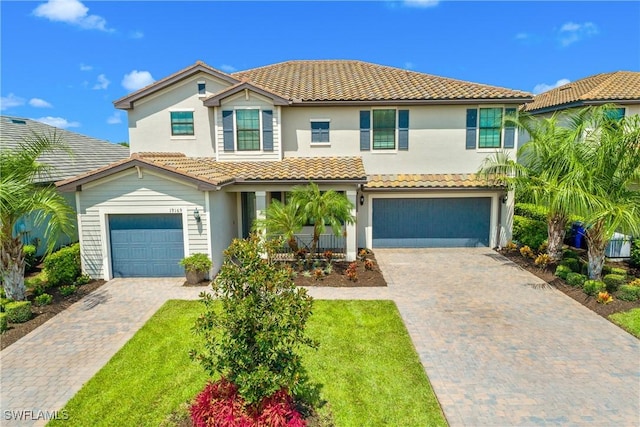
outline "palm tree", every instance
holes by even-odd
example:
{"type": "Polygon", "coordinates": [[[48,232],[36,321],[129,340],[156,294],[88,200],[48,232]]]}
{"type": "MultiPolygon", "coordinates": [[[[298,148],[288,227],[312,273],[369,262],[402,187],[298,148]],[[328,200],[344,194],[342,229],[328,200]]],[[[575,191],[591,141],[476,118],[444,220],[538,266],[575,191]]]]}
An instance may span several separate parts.
{"type": "Polygon", "coordinates": [[[297,186],[293,189],[291,202],[297,206],[303,223],[309,223],[313,224],[313,237],[312,241],[311,254],[316,253],[320,236],[325,230],[325,224],[329,224],[336,236],[342,235],[343,223],[347,223],[351,224],[355,223],[355,217],[351,213],[354,208],[353,204],[342,194],[332,190],[321,192],[318,186],[314,183],[310,182],[307,186],[297,186]]]}
{"type": "Polygon", "coordinates": [[[559,260],[562,256],[562,248],[566,227],[570,213],[563,201],[566,195],[572,189],[565,179],[570,167],[568,160],[571,143],[576,137],[574,133],[560,125],[565,117],[555,114],[549,118],[538,118],[522,113],[519,117],[506,117],[505,122],[513,124],[528,134],[531,139],[518,149],[519,162],[511,159],[507,153],[500,151],[486,158],[479,170],[480,175],[498,184],[504,185],[518,193],[518,200],[531,203],[547,208],[548,244],[547,252],[552,260],[559,260]]]}
{"type": "Polygon", "coordinates": [[[21,237],[13,232],[16,222],[25,215],[33,215],[34,224],[38,226],[46,223],[45,236],[48,240],[47,254],[54,249],[55,242],[61,233],[70,234],[73,230],[72,209],[54,187],[41,185],[35,182],[36,178],[45,176],[51,168],[37,161],[42,154],[58,149],[67,149],[61,138],[54,132],[47,136],[34,134],[26,138],[16,149],[0,151],[0,223],[0,274],[7,297],[16,300],[24,300],[26,296],[24,281],[25,259],[21,237]]]}
{"type": "Polygon", "coordinates": [[[620,231],[636,235],[640,234],[640,190],[633,185],[640,177],[640,117],[636,115],[616,120],[611,117],[612,105],[605,105],[595,108],[585,109],[575,116],[571,126],[575,132],[582,135],[581,142],[574,145],[571,173],[566,179],[573,184],[573,192],[564,201],[570,209],[585,218],[586,231],[585,236],[588,247],[588,258],[589,278],[600,279],[604,265],[606,245],[616,231],[620,231]]]}
{"type": "Polygon", "coordinates": [[[283,236],[286,240],[289,246],[295,254],[298,250],[298,245],[295,236],[302,228],[304,224],[303,219],[296,204],[291,202],[287,204],[283,204],[277,200],[273,200],[266,210],[266,214],[264,219],[257,219],[254,223],[253,230],[264,230],[268,236],[283,236]]]}

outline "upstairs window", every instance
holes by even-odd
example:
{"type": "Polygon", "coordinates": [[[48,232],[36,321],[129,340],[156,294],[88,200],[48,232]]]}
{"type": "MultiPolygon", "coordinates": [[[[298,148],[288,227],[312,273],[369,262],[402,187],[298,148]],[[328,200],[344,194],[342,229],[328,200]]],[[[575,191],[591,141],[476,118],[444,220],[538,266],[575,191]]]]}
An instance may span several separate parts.
{"type": "Polygon", "coordinates": [[[377,109],[373,111],[373,149],[387,150],[387,149],[391,150],[395,149],[396,121],[396,109],[391,109],[379,110],[377,109]]]}
{"type": "Polygon", "coordinates": [[[201,81],[197,83],[198,93],[199,96],[205,96],[206,94],[206,83],[201,81]]]}
{"type": "Polygon", "coordinates": [[[617,121],[621,120],[625,115],[625,108],[611,108],[613,109],[608,109],[605,113],[607,118],[617,121]]]}
{"type": "Polygon", "coordinates": [[[190,135],[194,135],[194,119],[192,111],[176,111],[170,113],[171,117],[171,134],[174,136],[190,135]]]}
{"type": "Polygon", "coordinates": [[[502,108],[480,108],[479,113],[479,133],[478,148],[501,148],[502,120],[502,108]]]}
{"type": "Polygon", "coordinates": [[[237,150],[242,151],[256,151],[260,150],[260,110],[256,109],[240,109],[236,111],[237,150]]]}
{"type": "Polygon", "coordinates": [[[329,136],[330,124],[328,120],[315,120],[311,122],[311,144],[328,144],[330,141],[329,136]]]}

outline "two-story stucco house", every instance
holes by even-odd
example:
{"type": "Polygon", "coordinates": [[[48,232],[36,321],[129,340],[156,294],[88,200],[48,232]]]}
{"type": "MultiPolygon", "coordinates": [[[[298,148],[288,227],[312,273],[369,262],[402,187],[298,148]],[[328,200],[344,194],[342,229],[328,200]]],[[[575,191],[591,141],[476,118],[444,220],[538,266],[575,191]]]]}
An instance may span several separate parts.
{"type": "Polygon", "coordinates": [[[358,61],[322,60],[314,61],[291,61],[228,74],[198,62],[114,102],[116,107],[127,111],[132,157],[59,183],[59,189],[76,193],[84,272],[96,277],[181,275],[177,262],[186,254],[205,252],[212,256],[215,273],[222,263],[222,252],[233,238],[247,236],[254,219],[261,216],[273,199],[283,200],[293,186],[313,181],[323,189],[342,191],[355,207],[356,225],[345,225],[344,252],[347,259],[355,259],[357,248],[469,246],[498,246],[510,237],[512,205],[504,189],[489,186],[474,176],[484,158],[498,149],[516,150],[519,138],[513,128],[502,128],[502,117],[532,99],[529,93],[451,79],[358,61]]]}

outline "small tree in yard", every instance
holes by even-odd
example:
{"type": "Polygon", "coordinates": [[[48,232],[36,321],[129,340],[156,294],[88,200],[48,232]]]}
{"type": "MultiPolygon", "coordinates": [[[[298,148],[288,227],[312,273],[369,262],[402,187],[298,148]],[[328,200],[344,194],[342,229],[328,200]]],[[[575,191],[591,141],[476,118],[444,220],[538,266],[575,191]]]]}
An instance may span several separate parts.
{"type": "Polygon", "coordinates": [[[61,234],[70,234],[73,228],[73,210],[55,188],[35,183],[38,177],[46,176],[49,167],[37,161],[42,154],[59,149],[67,149],[62,140],[55,132],[47,136],[33,134],[15,149],[9,150],[0,150],[0,274],[7,297],[16,300],[24,300],[26,296],[24,282],[25,258],[21,236],[14,234],[15,223],[23,216],[33,214],[35,225],[47,224],[45,236],[48,240],[47,254],[53,250],[57,237],[61,234]]]}
{"type": "Polygon", "coordinates": [[[232,400],[227,409],[242,407],[245,413],[257,419],[276,395],[281,403],[283,393],[301,397],[307,390],[306,376],[298,350],[303,346],[316,347],[316,343],[305,335],[305,325],[312,311],[312,299],[304,288],[296,288],[292,280],[292,270],[282,267],[270,258],[279,242],[262,240],[256,234],[245,240],[235,239],[225,252],[225,261],[213,285],[214,296],[203,292],[201,298],[206,310],[198,319],[194,329],[196,333],[204,338],[204,347],[191,353],[192,358],[197,359],[211,376],[222,375],[222,380],[218,381],[213,389],[210,384],[192,406],[191,413],[194,420],[203,413],[225,411],[217,406],[213,409],[202,410],[202,400],[218,390],[224,390],[223,399],[232,400]],[[242,399],[239,406],[235,395],[242,399]]]}

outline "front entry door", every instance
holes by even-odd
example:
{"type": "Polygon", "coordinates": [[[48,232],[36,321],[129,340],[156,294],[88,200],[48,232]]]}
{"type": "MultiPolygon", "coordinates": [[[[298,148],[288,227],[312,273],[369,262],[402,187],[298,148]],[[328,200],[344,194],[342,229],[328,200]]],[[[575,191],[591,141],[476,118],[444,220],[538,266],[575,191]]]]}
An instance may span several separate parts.
{"type": "Polygon", "coordinates": [[[245,238],[249,237],[253,224],[253,223],[256,218],[256,196],[254,192],[241,192],[242,216],[242,237],[245,238]]]}

